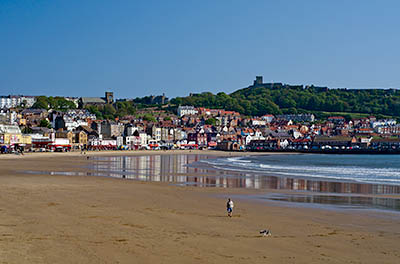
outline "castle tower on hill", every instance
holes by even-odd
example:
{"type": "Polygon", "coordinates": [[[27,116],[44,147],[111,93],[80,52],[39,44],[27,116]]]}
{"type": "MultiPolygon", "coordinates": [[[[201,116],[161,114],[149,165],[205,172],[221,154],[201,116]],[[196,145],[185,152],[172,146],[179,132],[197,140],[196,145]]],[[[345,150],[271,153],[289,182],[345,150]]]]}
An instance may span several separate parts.
{"type": "Polygon", "coordinates": [[[263,84],[263,76],[256,76],[256,80],[254,80],[253,86],[258,86],[263,84]]]}
{"type": "Polygon", "coordinates": [[[114,103],[113,92],[105,92],[105,100],[107,104],[112,104],[114,103]]]}

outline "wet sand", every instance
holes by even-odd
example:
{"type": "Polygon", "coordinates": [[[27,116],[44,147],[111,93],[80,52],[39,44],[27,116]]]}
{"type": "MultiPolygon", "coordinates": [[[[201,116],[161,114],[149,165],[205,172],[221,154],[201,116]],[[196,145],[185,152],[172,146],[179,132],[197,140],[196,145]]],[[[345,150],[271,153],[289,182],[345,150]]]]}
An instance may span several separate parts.
{"type": "MultiPolygon", "coordinates": [[[[19,172],[25,170],[53,170],[78,171],[94,162],[77,153],[35,153],[22,156],[0,156],[0,263],[226,263],[400,263],[400,214],[363,211],[339,211],[310,208],[281,206],[276,203],[250,201],[244,197],[249,194],[264,194],[266,190],[259,190],[171,186],[167,183],[146,182],[99,177],[80,176],[29,175],[19,172]],[[235,197],[234,217],[226,218],[225,199],[230,196],[235,197]],[[272,229],[272,237],[262,237],[257,233],[264,228],[272,229]]],[[[169,152],[131,152],[131,155],[158,154],[169,155],[169,152]]],[[[110,155],[110,152],[102,153],[88,155],[110,155]]],[[[230,155],[219,151],[217,155],[230,155]]],[[[127,155],[118,151],[115,155],[127,155]]]]}
{"type": "Polygon", "coordinates": [[[139,150],[135,151],[121,150],[116,151],[89,151],[84,154],[78,151],[68,152],[27,152],[23,155],[17,154],[4,154],[0,155],[0,159],[11,160],[44,157],[54,158],[57,157],[61,157],[94,156],[136,156],[151,155],[192,154],[210,155],[223,157],[228,156],[237,156],[260,155],[286,155],[290,154],[295,155],[301,153],[265,152],[234,152],[211,150],[170,150],[166,151],[162,150],[139,150]]]}

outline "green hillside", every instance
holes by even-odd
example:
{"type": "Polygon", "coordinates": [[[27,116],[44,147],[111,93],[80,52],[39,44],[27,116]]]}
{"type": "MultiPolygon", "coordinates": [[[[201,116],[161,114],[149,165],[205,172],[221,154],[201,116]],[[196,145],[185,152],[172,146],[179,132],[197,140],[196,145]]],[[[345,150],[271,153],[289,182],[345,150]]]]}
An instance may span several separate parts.
{"type": "Polygon", "coordinates": [[[253,86],[238,90],[230,94],[220,93],[216,94],[208,93],[195,94],[187,97],[177,97],[170,102],[179,105],[193,105],[197,107],[218,108],[224,108],[228,110],[234,110],[246,115],[257,116],[268,114],[297,113],[314,113],[318,115],[334,112],[357,116],[357,112],[363,116],[371,115],[400,117],[400,90],[388,89],[329,89],[325,87],[305,86],[295,86],[279,84],[265,84],[253,86]]]}

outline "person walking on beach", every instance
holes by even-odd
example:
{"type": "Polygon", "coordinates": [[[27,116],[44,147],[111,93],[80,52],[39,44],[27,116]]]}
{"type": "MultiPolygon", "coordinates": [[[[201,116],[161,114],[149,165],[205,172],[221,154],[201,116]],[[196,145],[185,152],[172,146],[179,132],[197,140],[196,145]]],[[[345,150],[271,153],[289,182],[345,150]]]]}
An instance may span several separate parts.
{"type": "Polygon", "coordinates": [[[232,216],[234,205],[233,201],[232,201],[229,197],[226,205],[229,218],[230,217],[232,217],[232,216]]]}

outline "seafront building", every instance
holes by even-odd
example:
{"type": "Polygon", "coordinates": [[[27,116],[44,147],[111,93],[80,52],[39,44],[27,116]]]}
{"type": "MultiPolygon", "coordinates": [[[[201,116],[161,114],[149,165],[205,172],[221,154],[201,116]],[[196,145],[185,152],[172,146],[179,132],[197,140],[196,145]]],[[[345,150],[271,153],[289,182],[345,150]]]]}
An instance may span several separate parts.
{"type": "Polygon", "coordinates": [[[18,147],[30,147],[32,143],[31,137],[28,135],[22,134],[22,133],[18,125],[10,125],[0,124],[0,145],[2,148],[2,152],[4,152],[4,148],[8,148],[9,146],[18,147]]]}

